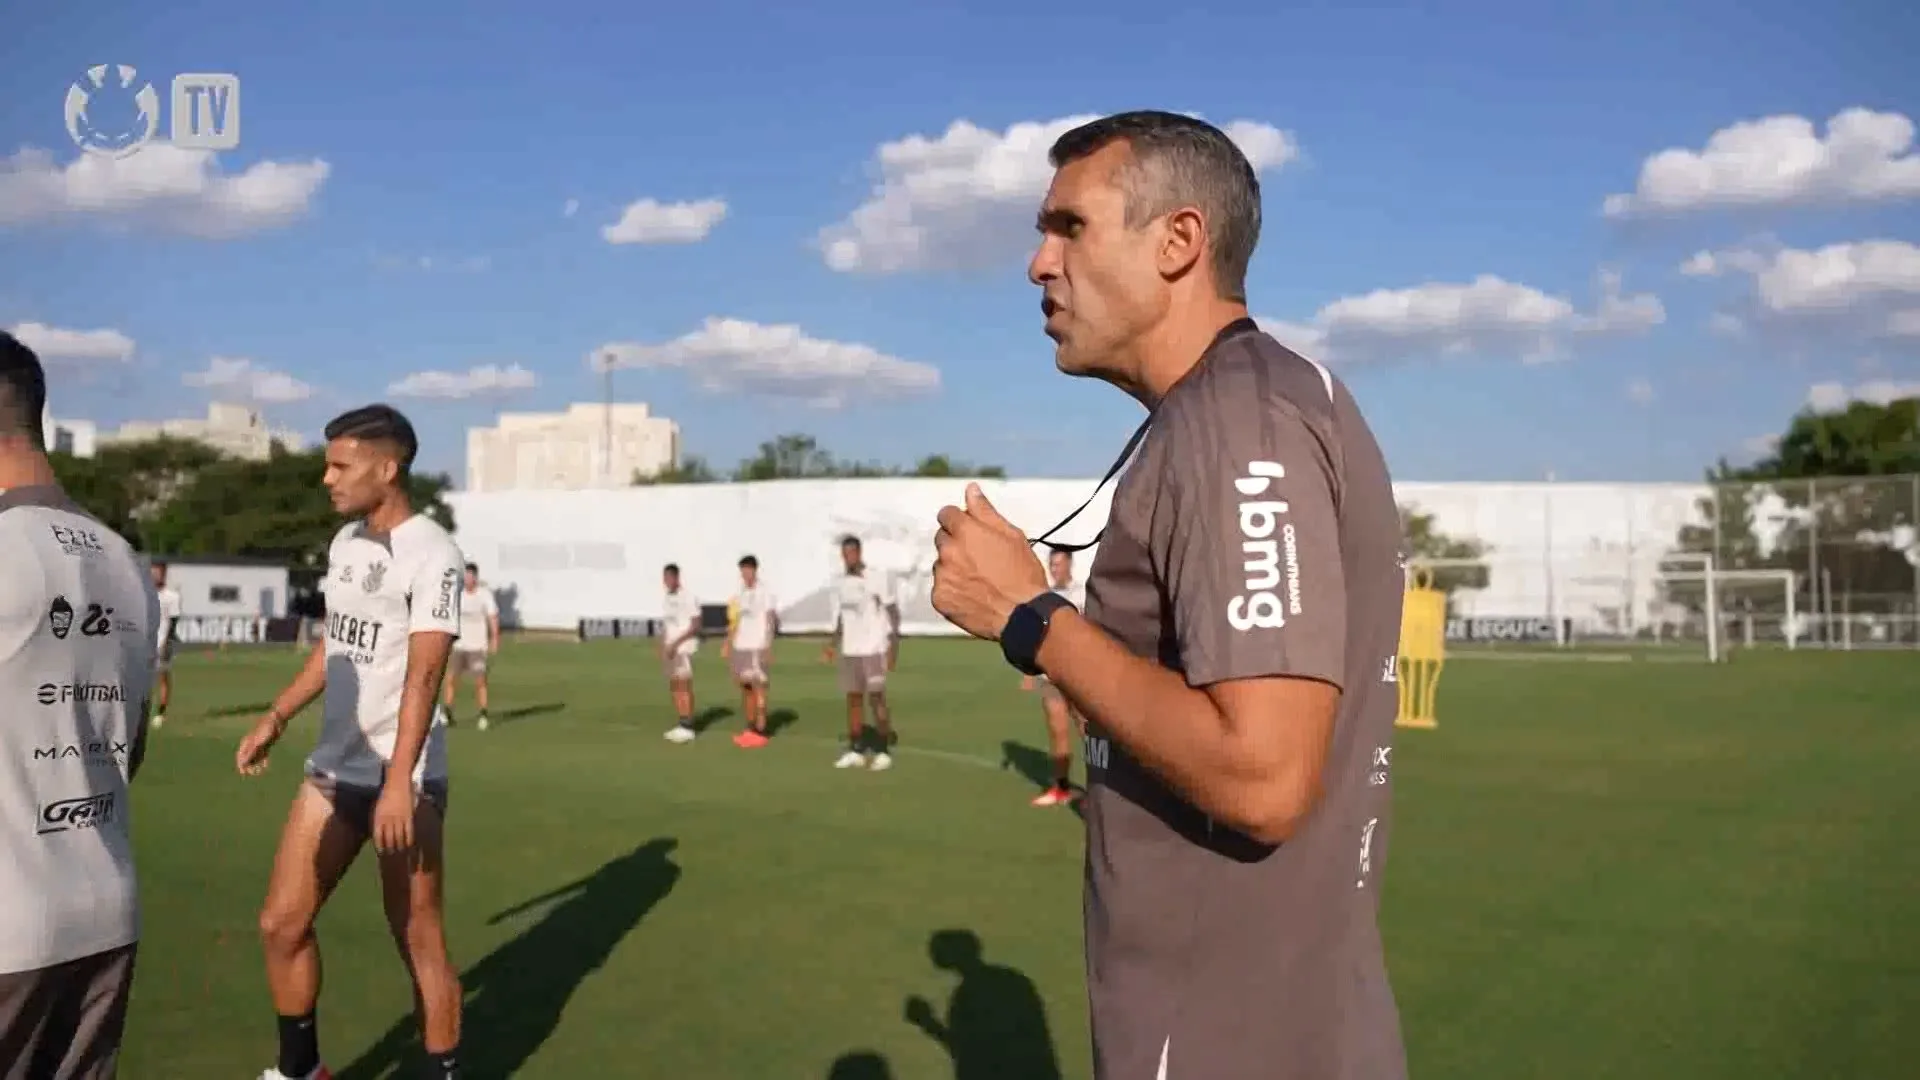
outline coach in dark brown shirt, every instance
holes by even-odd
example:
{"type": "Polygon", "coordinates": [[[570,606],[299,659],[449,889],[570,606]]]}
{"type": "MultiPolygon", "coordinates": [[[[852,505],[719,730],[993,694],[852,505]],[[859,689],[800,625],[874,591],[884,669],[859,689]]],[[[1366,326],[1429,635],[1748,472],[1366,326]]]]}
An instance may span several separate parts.
{"type": "Polygon", "coordinates": [[[1403,588],[1399,520],[1381,451],[1349,392],[1326,369],[1278,344],[1247,319],[1244,280],[1261,223],[1258,183],[1247,160],[1219,129],[1183,116],[1148,111],[1111,116],[1066,133],[1051,149],[1056,174],[1038,220],[1044,238],[1031,264],[1061,371],[1115,383],[1151,409],[1148,431],[1118,485],[1080,613],[1053,595],[1027,539],[970,487],[966,506],[941,512],[933,606],[972,635],[999,640],[1011,664],[1045,674],[1088,720],[1087,956],[1097,1080],[1402,1080],[1407,1067],[1377,924],[1378,892],[1387,849],[1397,641],[1403,588]]]}

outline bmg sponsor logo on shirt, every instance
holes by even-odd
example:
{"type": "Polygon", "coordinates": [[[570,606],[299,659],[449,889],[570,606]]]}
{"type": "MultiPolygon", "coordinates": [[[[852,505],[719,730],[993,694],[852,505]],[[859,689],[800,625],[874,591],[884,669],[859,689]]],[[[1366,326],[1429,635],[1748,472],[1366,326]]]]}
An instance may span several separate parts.
{"type": "Polygon", "coordinates": [[[99,533],[89,529],[56,524],[51,524],[49,528],[53,539],[66,556],[91,558],[106,553],[99,533]]]}
{"type": "Polygon", "coordinates": [[[436,605],[432,611],[432,617],[448,621],[454,617],[454,605],[456,596],[460,587],[463,570],[458,567],[449,567],[443,573],[439,582],[436,605]]]}
{"type": "Polygon", "coordinates": [[[37,835],[46,835],[69,831],[92,829],[114,822],[117,808],[114,793],[106,792],[48,803],[40,809],[37,835]]]}
{"type": "Polygon", "coordinates": [[[1299,562],[1295,526],[1282,518],[1290,509],[1285,500],[1259,498],[1267,494],[1274,480],[1285,478],[1285,467],[1270,461],[1250,461],[1246,467],[1247,475],[1234,480],[1235,489],[1242,498],[1235,509],[1242,545],[1245,594],[1233,597],[1227,605],[1227,621],[1237,631],[1284,628],[1287,616],[1302,613],[1299,562]],[[1283,584],[1283,560],[1285,603],[1274,590],[1283,584]]]}
{"type": "Polygon", "coordinates": [[[37,699],[41,705],[51,706],[59,704],[80,703],[87,704],[124,703],[128,700],[124,687],[114,684],[68,683],[48,683],[39,684],[37,691],[37,699]]]}

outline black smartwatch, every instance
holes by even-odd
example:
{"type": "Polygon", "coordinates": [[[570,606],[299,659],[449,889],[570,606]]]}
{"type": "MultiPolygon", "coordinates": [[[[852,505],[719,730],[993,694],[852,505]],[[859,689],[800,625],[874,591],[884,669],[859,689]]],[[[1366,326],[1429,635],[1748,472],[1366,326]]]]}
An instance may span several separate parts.
{"type": "Polygon", "coordinates": [[[1059,610],[1073,608],[1072,603],[1059,593],[1048,591],[1013,609],[1003,629],[1000,640],[1004,657],[1011,666],[1028,676],[1041,675],[1036,663],[1037,654],[1047,634],[1051,619],[1059,610]]]}

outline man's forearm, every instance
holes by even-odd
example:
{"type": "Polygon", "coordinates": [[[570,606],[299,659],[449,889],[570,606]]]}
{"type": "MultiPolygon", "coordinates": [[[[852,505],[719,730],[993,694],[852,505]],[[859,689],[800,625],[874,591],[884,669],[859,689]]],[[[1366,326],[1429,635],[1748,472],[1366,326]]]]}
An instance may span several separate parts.
{"type": "Polygon", "coordinates": [[[404,782],[410,785],[430,728],[438,680],[437,675],[431,682],[424,676],[417,678],[410,674],[404,689],[397,722],[397,730],[387,778],[388,782],[404,782]]]}
{"type": "Polygon", "coordinates": [[[1037,658],[1040,668],[1083,717],[1094,722],[1129,755],[1209,816],[1241,829],[1256,825],[1264,817],[1260,801],[1278,764],[1241,735],[1207,693],[1188,686],[1183,676],[1149,659],[1138,657],[1077,612],[1063,610],[1054,616],[1037,658]]]}
{"type": "Polygon", "coordinates": [[[315,645],[301,669],[287,686],[274,700],[268,709],[283,730],[289,721],[324,691],[326,678],[324,641],[315,645]]]}

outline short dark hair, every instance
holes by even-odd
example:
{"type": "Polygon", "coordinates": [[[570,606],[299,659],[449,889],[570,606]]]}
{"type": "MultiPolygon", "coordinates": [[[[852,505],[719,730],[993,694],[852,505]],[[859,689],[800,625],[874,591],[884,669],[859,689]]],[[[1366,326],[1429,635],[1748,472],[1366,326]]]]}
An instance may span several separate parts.
{"type": "Polygon", "coordinates": [[[364,441],[378,441],[390,443],[396,450],[402,474],[410,470],[418,451],[417,436],[409,420],[395,408],[382,403],[376,403],[351,410],[338,416],[328,423],[323,432],[325,439],[352,438],[364,441]]]}
{"type": "Polygon", "coordinates": [[[858,536],[849,533],[842,536],[840,540],[840,546],[845,547],[850,546],[858,549],[862,548],[862,542],[858,536]]]}
{"type": "Polygon", "coordinates": [[[167,569],[169,564],[163,559],[152,559],[149,563],[150,568],[155,568],[163,570],[167,569]]]}
{"type": "Polygon", "coordinates": [[[663,573],[672,574],[677,576],[681,573],[680,568],[677,563],[667,563],[663,569],[663,573]]]}
{"type": "Polygon", "coordinates": [[[759,564],[757,559],[752,553],[741,557],[737,564],[741,568],[757,568],[759,564]]]}
{"type": "Polygon", "coordinates": [[[472,562],[466,562],[463,569],[467,572],[478,573],[478,567],[476,563],[472,562]]]}
{"type": "Polygon", "coordinates": [[[45,434],[43,424],[47,393],[44,368],[34,351],[9,332],[0,331],[0,436],[24,437],[36,448],[45,449],[45,434]]]}
{"type": "Polygon", "coordinates": [[[1111,143],[1125,141],[1133,156],[1115,178],[1126,194],[1126,225],[1136,229],[1154,218],[1184,206],[1196,207],[1206,219],[1212,271],[1220,297],[1240,302],[1246,301],[1246,275],[1260,234],[1261,200],[1258,178],[1249,160],[1223,131],[1199,119],[1163,111],[1141,110],[1111,115],[1074,128],[1057,138],[1048,154],[1054,169],[1090,156],[1111,143]]]}

